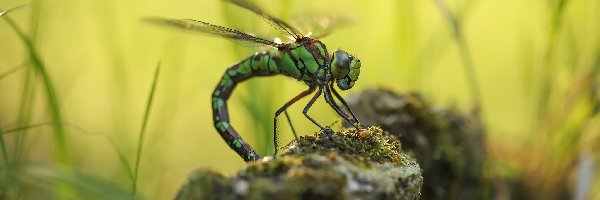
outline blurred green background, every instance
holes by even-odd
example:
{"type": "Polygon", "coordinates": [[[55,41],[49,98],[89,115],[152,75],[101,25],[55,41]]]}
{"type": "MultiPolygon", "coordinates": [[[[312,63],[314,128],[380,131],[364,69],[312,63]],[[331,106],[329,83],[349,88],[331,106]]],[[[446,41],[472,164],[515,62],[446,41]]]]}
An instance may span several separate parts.
{"type": "MultiPolygon", "coordinates": [[[[101,1],[33,0],[30,4],[0,17],[0,131],[2,135],[2,197],[14,198],[63,197],[86,196],[100,199],[126,197],[134,190],[142,197],[150,199],[172,198],[189,173],[198,168],[210,168],[231,174],[246,164],[221,139],[212,126],[210,95],[225,69],[261,49],[244,47],[223,39],[188,33],[142,23],[143,17],[191,18],[231,27],[271,38],[281,36],[260,18],[244,10],[217,0],[205,1],[178,0],[174,1],[108,0],[101,1]],[[160,61],[160,72],[155,80],[155,71],[160,61]],[[139,161],[137,176],[135,171],[138,155],[139,161]]],[[[352,17],[354,21],[322,39],[330,51],[339,48],[357,55],[362,61],[361,76],[355,87],[342,95],[354,94],[364,88],[381,86],[400,91],[418,91],[438,105],[457,106],[466,112],[479,112],[486,125],[489,159],[487,171],[490,177],[524,177],[526,184],[539,187],[540,192],[553,192],[557,188],[600,188],[597,169],[600,143],[599,91],[600,45],[600,2],[595,0],[522,0],[336,1],[258,0],[254,2],[286,21],[318,20],[316,16],[333,14],[352,17]],[[593,177],[589,184],[577,185],[581,177],[593,177]],[[580,167],[583,160],[593,167],[580,167]]],[[[278,107],[306,88],[304,84],[285,77],[271,77],[251,80],[237,88],[229,103],[232,122],[244,139],[264,155],[272,154],[272,115],[278,107]]],[[[308,98],[288,109],[299,133],[309,134],[319,130],[301,115],[301,111],[308,98]]],[[[334,124],[338,119],[332,110],[320,99],[310,112],[323,124],[334,124]]],[[[293,138],[284,118],[281,118],[281,145],[286,144],[293,138]]],[[[3,11],[28,2],[10,0],[0,2],[3,11]]],[[[585,193],[590,199],[600,199],[600,191],[592,189],[585,193]]],[[[300,27],[307,34],[311,27],[300,27]]]]}

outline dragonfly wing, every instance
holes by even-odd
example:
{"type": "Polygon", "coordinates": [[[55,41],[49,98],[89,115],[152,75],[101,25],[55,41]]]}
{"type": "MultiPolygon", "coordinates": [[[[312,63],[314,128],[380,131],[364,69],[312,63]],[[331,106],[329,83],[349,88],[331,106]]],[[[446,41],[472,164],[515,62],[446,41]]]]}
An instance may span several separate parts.
{"type": "Polygon", "coordinates": [[[312,34],[311,35],[312,38],[321,38],[325,37],[340,28],[348,26],[356,21],[357,18],[355,14],[344,12],[346,13],[330,13],[310,14],[306,14],[299,16],[294,16],[292,20],[294,23],[307,30],[311,30],[312,34]]]}
{"type": "Polygon", "coordinates": [[[189,19],[172,19],[152,17],[153,18],[145,18],[144,21],[154,24],[167,26],[195,32],[204,33],[211,35],[218,36],[228,39],[237,40],[237,41],[255,43],[261,44],[269,46],[276,48],[279,48],[281,45],[269,40],[253,36],[249,34],[230,28],[212,24],[210,23],[197,20],[189,19]]]}
{"type": "Polygon", "coordinates": [[[287,34],[294,37],[295,39],[299,39],[303,37],[303,35],[299,30],[288,24],[282,20],[275,17],[266,12],[261,8],[253,3],[248,1],[249,0],[225,0],[233,4],[249,10],[258,15],[262,17],[270,24],[279,31],[285,34],[287,34]]]}

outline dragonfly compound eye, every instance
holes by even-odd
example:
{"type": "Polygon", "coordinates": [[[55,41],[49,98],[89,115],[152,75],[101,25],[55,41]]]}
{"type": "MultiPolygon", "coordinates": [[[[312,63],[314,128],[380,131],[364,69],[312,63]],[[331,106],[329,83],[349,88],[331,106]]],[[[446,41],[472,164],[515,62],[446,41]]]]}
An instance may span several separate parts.
{"type": "Polygon", "coordinates": [[[342,78],[338,78],[336,81],[338,86],[341,90],[346,90],[352,88],[357,80],[360,74],[360,70],[361,64],[360,60],[353,57],[349,57],[349,66],[347,71],[342,78]]]}
{"type": "Polygon", "coordinates": [[[350,69],[348,75],[349,78],[353,81],[357,81],[359,74],[360,76],[360,71],[361,63],[359,59],[352,59],[350,65],[350,69]]]}
{"type": "Polygon", "coordinates": [[[333,57],[331,63],[331,71],[334,79],[341,79],[345,77],[349,73],[350,69],[351,59],[348,53],[345,52],[341,50],[337,50],[333,53],[333,57]]]}

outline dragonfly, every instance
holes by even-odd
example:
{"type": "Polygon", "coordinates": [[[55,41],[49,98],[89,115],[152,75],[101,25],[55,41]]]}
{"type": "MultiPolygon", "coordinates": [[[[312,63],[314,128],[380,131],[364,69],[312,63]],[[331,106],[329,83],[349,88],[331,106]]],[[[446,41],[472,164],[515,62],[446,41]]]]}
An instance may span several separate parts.
{"type": "Polygon", "coordinates": [[[245,142],[230,123],[227,102],[237,85],[249,79],[256,77],[284,75],[305,83],[309,87],[291,99],[275,112],[274,121],[274,156],[277,155],[278,146],[277,137],[277,117],[284,112],[291,125],[286,109],[299,100],[315,92],[301,113],[313,123],[330,135],[334,132],[331,129],[320,124],[307,113],[318,98],[323,95],[325,100],[333,109],[338,114],[357,129],[364,128],[333,85],[342,90],[352,89],[360,74],[361,61],[357,57],[339,49],[330,54],[324,43],[319,40],[303,34],[297,29],[282,20],[271,15],[255,4],[245,0],[227,0],[228,2],[250,11],[262,18],[278,31],[288,36],[292,41],[286,43],[273,41],[262,38],[234,29],[202,21],[191,19],[148,18],[145,20],[153,23],[206,34],[217,36],[236,41],[246,42],[268,46],[270,50],[255,53],[225,70],[211,97],[214,126],[222,138],[244,161],[249,162],[261,159],[261,157],[252,146],[245,142]],[[343,108],[336,102],[341,102],[343,108]]]}

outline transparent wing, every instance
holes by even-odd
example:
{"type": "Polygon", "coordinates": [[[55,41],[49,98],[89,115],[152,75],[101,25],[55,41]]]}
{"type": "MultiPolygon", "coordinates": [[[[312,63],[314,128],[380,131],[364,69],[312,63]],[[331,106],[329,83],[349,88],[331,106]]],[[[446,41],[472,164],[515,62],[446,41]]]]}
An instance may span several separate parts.
{"type": "Polygon", "coordinates": [[[153,18],[145,18],[144,21],[154,24],[161,25],[178,28],[184,30],[208,34],[238,41],[243,42],[257,43],[269,46],[276,48],[279,48],[281,45],[269,40],[253,36],[249,34],[234,29],[213,24],[197,20],[189,19],[172,19],[152,17],[153,18]]]}
{"type": "Polygon", "coordinates": [[[357,18],[356,14],[348,13],[346,12],[342,14],[340,13],[336,13],[332,14],[330,13],[312,14],[308,14],[304,13],[303,15],[293,17],[293,22],[306,30],[311,30],[311,37],[319,39],[325,37],[333,32],[338,29],[349,25],[355,22],[357,18]]]}
{"type": "Polygon", "coordinates": [[[265,19],[269,24],[279,31],[285,34],[292,36],[296,39],[299,39],[303,37],[303,35],[299,30],[295,28],[283,21],[271,15],[253,3],[246,0],[225,0],[233,4],[249,10],[265,19]]]}

